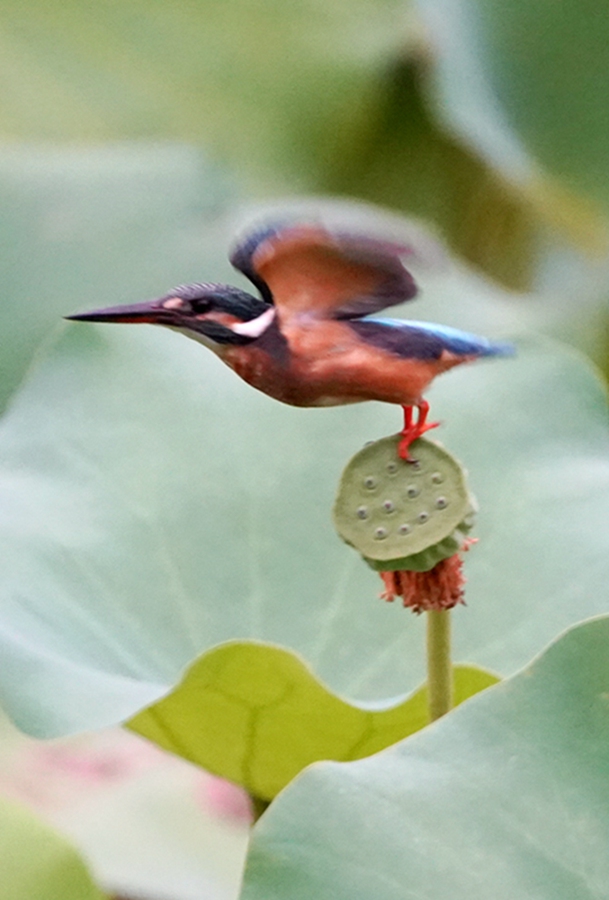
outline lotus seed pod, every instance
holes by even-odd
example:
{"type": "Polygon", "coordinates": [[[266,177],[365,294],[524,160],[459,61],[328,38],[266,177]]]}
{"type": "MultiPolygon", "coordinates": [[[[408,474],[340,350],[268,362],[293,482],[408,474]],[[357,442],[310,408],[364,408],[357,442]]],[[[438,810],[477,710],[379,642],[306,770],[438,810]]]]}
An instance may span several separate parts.
{"type": "Polygon", "coordinates": [[[461,549],[474,520],[475,503],[468,491],[464,472],[459,463],[438,443],[422,438],[413,443],[411,451],[417,462],[404,461],[397,455],[399,436],[391,436],[369,444],[351,459],[343,472],[334,508],[334,523],[341,538],[356,549],[375,570],[382,571],[408,570],[413,571],[428,571],[461,549]]]}

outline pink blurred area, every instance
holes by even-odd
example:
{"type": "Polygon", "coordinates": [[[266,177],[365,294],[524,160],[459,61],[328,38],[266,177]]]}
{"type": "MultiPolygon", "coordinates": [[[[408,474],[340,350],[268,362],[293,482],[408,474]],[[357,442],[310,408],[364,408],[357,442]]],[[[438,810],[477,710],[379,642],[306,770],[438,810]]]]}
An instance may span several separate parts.
{"type": "Polygon", "coordinates": [[[203,809],[224,818],[246,823],[251,822],[251,810],[248,795],[240,787],[209,774],[157,748],[146,740],[119,728],[57,741],[41,742],[13,734],[0,745],[0,794],[21,802],[43,814],[57,812],[90,801],[97,793],[137,778],[143,773],[156,769],[164,773],[169,769],[187,767],[190,771],[193,799],[203,809]]]}
{"type": "Polygon", "coordinates": [[[236,786],[219,779],[126,730],[116,728],[54,741],[37,741],[22,735],[0,716],[0,795],[25,805],[70,840],[81,853],[98,885],[109,895],[156,900],[237,900],[252,818],[247,794],[236,786]]]}

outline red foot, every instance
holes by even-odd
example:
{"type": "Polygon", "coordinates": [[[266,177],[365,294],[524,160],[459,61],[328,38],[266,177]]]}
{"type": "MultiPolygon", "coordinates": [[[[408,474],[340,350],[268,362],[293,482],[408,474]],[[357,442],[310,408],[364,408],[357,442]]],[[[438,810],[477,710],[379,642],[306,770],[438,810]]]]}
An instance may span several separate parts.
{"type": "Polygon", "coordinates": [[[410,445],[426,432],[439,426],[439,422],[426,423],[427,417],[429,410],[429,403],[424,400],[417,404],[418,416],[416,423],[413,420],[413,406],[403,406],[404,416],[404,427],[400,433],[401,438],[398,448],[398,455],[407,462],[416,462],[410,455],[409,450],[410,445]]]}

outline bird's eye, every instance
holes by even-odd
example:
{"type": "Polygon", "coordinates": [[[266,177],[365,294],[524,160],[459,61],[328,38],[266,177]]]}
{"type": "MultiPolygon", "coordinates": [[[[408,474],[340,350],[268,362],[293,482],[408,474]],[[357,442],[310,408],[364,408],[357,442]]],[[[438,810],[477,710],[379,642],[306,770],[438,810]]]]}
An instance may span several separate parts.
{"type": "Polygon", "coordinates": [[[184,304],[187,308],[195,314],[201,314],[209,311],[212,305],[210,301],[209,297],[201,297],[199,298],[192,298],[189,303],[184,304]]]}

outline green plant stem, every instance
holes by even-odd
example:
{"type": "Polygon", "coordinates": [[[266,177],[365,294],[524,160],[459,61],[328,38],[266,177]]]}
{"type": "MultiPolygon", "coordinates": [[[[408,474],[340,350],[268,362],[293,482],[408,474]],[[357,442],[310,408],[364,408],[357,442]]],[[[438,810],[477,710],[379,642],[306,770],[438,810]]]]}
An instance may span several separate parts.
{"type": "Polygon", "coordinates": [[[453,676],[450,649],[450,610],[431,610],[426,613],[427,617],[427,683],[429,716],[431,721],[438,719],[452,708],[453,702],[453,676]]]}

